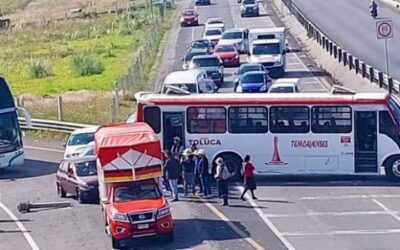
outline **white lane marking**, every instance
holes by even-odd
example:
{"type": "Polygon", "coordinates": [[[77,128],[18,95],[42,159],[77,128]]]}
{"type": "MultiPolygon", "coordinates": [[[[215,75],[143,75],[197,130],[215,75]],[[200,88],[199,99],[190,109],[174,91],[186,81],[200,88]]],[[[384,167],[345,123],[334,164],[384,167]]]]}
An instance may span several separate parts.
{"type": "Polygon", "coordinates": [[[400,198],[400,195],[392,194],[373,194],[371,195],[351,195],[331,196],[308,196],[302,197],[298,200],[329,200],[348,199],[360,199],[379,198],[400,198]]]}
{"type": "MultiPolygon", "coordinates": [[[[272,218],[285,218],[298,217],[319,216],[357,216],[378,215],[389,215],[392,213],[385,211],[362,211],[358,212],[309,212],[302,214],[266,214],[267,217],[272,218]]],[[[398,213],[397,211],[396,214],[398,213]]]]}
{"type": "Polygon", "coordinates": [[[251,238],[238,227],[229,219],[221,212],[214,206],[206,200],[201,198],[201,201],[217,216],[222,220],[229,225],[230,228],[242,238],[248,242],[254,249],[261,250],[265,250],[265,248],[260,245],[254,240],[251,238]]]}
{"type": "Polygon", "coordinates": [[[22,222],[19,221],[17,217],[13,214],[11,210],[9,210],[1,201],[0,204],[0,208],[2,208],[14,222],[25,238],[32,249],[33,250],[39,250],[39,248],[33,239],[30,234],[25,227],[22,222]]]}
{"type": "Polygon", "coordinates": [[[302,231],[296,232],[283,232],[282,234],[285,236],[323,236],[344,235],[355,235],[376,234],[387,234],[400,233],[400,229],[387,229],[383,230],[345,230],[326,232],[300,232],[302,231]]]}
{"type": "Polygon", "coordinates": [[[60,153],[64,153],[64,150],[60,150],[47,148],[40,147],[30,146],[24,146],[24,148],[29,149],[35,150],[46,151],[60,153]]]}
{"type": "MultiPolygon", "coordinates": [[[[248,201],[255,211],[261,218],[265,223],[271,230],[281,241],[286,247],[289,250],[295,250],[295,249],[291,244],[285,237],[271,221],[263,212],[258,206],[256,202],[252,199],[248,193],[247,192],[245,196],[247,200],[248,201]]],[[[238,188],[241,193],[243,192],[243,187],[239,186],[238,188]]]]}
{"type": "Polygon", "coordinates": [[[400,217],[395,211],[391,210],[388,208],[383,204],[377,200],[376,199],[372,199],[373,202],[375,203],[385,211],[389,213],[393,218],[400,222],[400,217]]]}

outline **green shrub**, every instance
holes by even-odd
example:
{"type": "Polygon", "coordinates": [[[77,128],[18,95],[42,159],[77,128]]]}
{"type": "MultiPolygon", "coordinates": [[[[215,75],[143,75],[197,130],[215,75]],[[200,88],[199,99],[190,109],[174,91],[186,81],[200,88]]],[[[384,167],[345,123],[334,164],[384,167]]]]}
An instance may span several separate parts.
{"type": "Polygon", "coordinates": [[[97,74],[101,74],[104,70],[104,68],[100,61],[97,58],[89,56],[83,55],[78,55],[78,56],[73,57],[71,65],[71,69],[73,73],[79,76],[88,76],[97,74]]]}
{"type": "Polygon", "coordinates": [[[36,79],[43,78],[47,77],[51,75],[51,70],[50,66],[39,60],[31,62],[28,66],[28,71],[29,75],[32,79],[36,79]]]}

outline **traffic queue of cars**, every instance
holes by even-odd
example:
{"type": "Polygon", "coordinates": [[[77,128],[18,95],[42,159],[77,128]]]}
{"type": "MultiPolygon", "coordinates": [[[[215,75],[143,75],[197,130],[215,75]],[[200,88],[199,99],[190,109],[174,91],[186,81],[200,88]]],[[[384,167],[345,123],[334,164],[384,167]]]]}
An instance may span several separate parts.
{"type": "MultiPolygon", "coordinates": [[[[224,67],[239,67],[234,74],[233,87],[233,92],[243,92],[254,93],[258,92],[291,93],[299,91],[298,83],[299,79],[278,79],[283,77],[286,67],[287,40],[284,27],[270,28],[256,28],[252,29],[240,28],[236,28],[226,29],[223,19],[215,17],[207,19],[204,24],[204,31],[201,39],[194,40],[188,47],[185,55],[182,59],[182,71],[179,76],[186,79],[193,79],[189,82],[181,81],[171,82],[171,77],[167,77],[162,90],[163,93],[208,93],[215,90],[210,82],[205,83],[205,79],[211,79],[214,83],[217,89],[222,87],[224,83],[224,67]],[[191,76],[196,74],[195,70],[203,70],[205,77],[194,80],[191,76]],[[247,55],[247,62],[241,62],[241,54],[247,55]],[[273,83],[272,78],[277,79],[273,83]]],[[[256,0],[237,0],[241,4],[240,9],[241,17],[254,16],[259,16],[259,7],[256,0]]],[[[195,17],[198,25],[199,13],[193,9],[186,9],[182,11],[181,26],[188,24],[186,20],[193,20],[189,18],[195,17]],[[185,20],[185,16],[190,16],[186,19],[185,20]]],[[[176,76],[175,72],[170,74],[176,76]]]]}

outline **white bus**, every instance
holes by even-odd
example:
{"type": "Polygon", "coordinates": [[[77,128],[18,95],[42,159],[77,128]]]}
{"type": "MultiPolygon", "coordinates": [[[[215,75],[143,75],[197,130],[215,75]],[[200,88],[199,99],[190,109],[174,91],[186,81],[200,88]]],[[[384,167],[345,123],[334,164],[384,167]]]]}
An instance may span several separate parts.
{"type": "Polygon", "coordinates": [[[238,93],[190,95],[168,95],[148,93],[137,93],[136,98],[138,103],[137,121],[144,121],[152,127],[162,141],[164,149],[170,149],[173,136],[180,136],[187,146],[193,143],[206,150],[208,158],[214,162],[217,157],[223,157],[231,171],[239,178],[241,162],[245,154],[250,153],[258,175],[319,174],[341,174],[346,175],[369,174],[385,174],[392,179],[400,178],[400,139],[399,135],[400,107],[391,97],[383,93],[337,94],[329,93],[261,94],[242,94],[238,93]]]}
{"type": "Polygon", "coordinates": [[[12,166],[23,164],[24,160],[24,155],[22,139],[22,135],[19,124],[17,115],[17,111],[22,111],[26,117],[28,127],[30,124],[30,116],[23,108],[19,108],[15,107],[14,101],[10,91],[6,82],[1,76],[0,78],[0,169],[12,166]]]}

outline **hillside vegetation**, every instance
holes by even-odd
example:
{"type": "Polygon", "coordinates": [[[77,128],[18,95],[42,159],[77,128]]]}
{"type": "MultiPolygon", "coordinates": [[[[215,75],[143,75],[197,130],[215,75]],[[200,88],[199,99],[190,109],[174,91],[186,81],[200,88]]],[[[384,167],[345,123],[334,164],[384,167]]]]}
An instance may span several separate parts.
{"type": "Polygon", "coordinates": [[[32,1],[30,0],[0,0],[0,16],[2,16],[15,12],[15,11],[24,7],[30,2],[32,1]]]}

